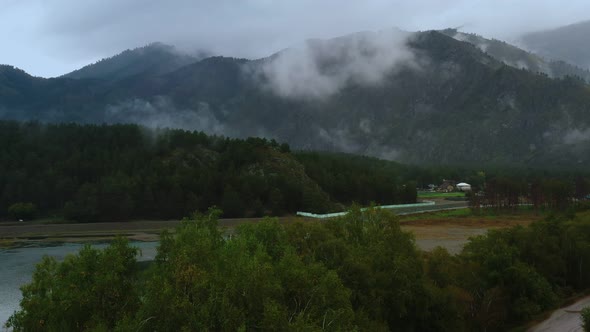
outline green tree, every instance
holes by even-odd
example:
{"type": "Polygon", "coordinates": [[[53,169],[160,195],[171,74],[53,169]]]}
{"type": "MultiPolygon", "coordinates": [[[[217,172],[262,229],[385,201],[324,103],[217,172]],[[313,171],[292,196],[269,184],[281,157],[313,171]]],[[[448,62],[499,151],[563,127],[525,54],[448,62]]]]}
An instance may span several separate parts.
{"type": "Polygon", "coordinates": [[[185,219],[173,235],[167,233],[163,235],[151,278],[147,281],[144,302],[134,320],[125,327],[140,331],[163,330],[212,330],[227,331],[260,329],[267,330],[352,330],[354,314],[349,299],[350,293],[342,284],[337,274],[321,264],[304,262],[287,242],[283,227],[274,220],[267,220],[255,225],[240,226],[232,239],[224,239],[217,228],[217,218],[219,214],[214,211],[205,215],[194,215],[192,219],[185,219]]]}
{"type": "Polygon", "coordinates": [[[585,332],[590,332],[590,307],[585,307],[581,312],[582,326],[585,332]]]}
{"type": "Polygon", "coordinates": [[[16,219],[29,220],[34,218],[37,214],[37,207],[32,203],[24,203],[20,202],[11,205],[8,209],[8,212],[11,217],[16,219]]]}
{"type": "Polygon", "coordinates": [[[65,331],[110,330],[114,328],[117,322],[135,312],[139,304],[139,299],[136,286],[137,278],[137,270],[136,257],[138,250],[129,246],[128,240],[117,238],[104,250],[94,249],[87,244],[78,254],[67,256],[62,263],[47,255],[36,267],[32,282],[22,287],[23,298],[20,304],[21,309],[8,318],[7,327],[16,331],[65,331]]]}
{"type": "Polygon", "coordinates": [[[221,207],[224,212],[224,216],[229,217],[238,217],[242,215],[245,206],[240,195],[231,185],[227,185],[224,189],[223,196],[221,203],[221,207]]]}
{"type": "Polygon", "coordinates": [[[96,185],[87,183],[80,187],[74,200],[67,202],[64,208],[64,215],[67,219],[85,222],[100,220],[99,199],[99,193],[96,185]]]}

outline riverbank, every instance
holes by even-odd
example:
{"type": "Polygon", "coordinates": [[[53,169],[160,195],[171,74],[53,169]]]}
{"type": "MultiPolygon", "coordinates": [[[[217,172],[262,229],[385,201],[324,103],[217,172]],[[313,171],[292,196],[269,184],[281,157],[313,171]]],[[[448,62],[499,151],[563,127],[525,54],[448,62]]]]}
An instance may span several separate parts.
{"type": "MultiPolygon", "coordinates": [[[[65,223],[53,224],[29,223],[24,222],[16,223],[12,222],[6,223],[0,223],[0,240],[7,241],[51,241],[60,240],[66,242],[77,242],[87,240],[91,241],[97,239],[112,238],[118,235],[124,236],[134,240],[143,241],[150,241],[157,240],[159,234],[164,230],[172,230],[181,222],[178,220],[162,220],[158,221],[150,220],[137,220],[135,221],[105,222],[89,223],[65,223]]],[[[243,219],[223,219],[219,221],[220,227],[234,227],[239,224],[257,222],[263,218],[245,218],[243,219]]],[[[287,222],[293,218],[278,218],[283,222],[287,222]]]]}
{"type": "MultiPolygon", "coordinates": [[[[142,220],[138,221],[90,223],[69,223],[51,224],[29,223],[0,223],[0,248],[15,247],[40,246],[55,243],[73,243],[100,242],[112,240],[116,236],[124,236],[133,241],[151,242],[158,241],[160,233],[164,230],[173,230],[180,222],[179,220],[157,221],[142,220]]],[[[418,246],[424,250],[430,250],[437,246],[443,246],[452,253],[458,253],[471,236],[481,235],[491,229],[507,228],[519,225],[525,226],[536,220],[542,219],[542,216],[533,213],[523,214],[492,216],[481,216],[471,215],[462,210],[421,213],[414,215],[400,216],[400,222],[403,229],[414,234],[418,246]]],[[[246,219],[221,219],[219,223],[220,227],[231,230],[239,224],[260,222],[263,218],[250,218],[246,219]]],[[[299,217],[282,217],[278,220],[282,223],[313,220],[299,217]]]]}

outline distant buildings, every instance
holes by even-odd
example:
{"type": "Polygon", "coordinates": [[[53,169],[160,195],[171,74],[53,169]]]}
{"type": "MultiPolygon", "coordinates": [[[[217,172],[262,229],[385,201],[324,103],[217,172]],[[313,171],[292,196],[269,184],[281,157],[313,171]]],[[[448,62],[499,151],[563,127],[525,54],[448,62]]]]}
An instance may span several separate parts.
{"type": "Polygon", "coordinates": [[[455,181],[451,180],[443,180],[442,184],[440,185],[439,186],[437,190],[439,192],[451,192],[455,190],[455,181]]]}
{"type": "Polygon", "coordinates": [[[436,189],[437,192],[448,192],[459,191],[466,192],[471,191],[471,185],[467,183],[463,182],[457,184],[455,181],[451,180],[443,180],[443,182],[436,189]]]}
{"type": "Polygon", "coordinates": [[[471,191],[471,185],[467,183],[461,182],[462,183],[458,183],[456,186],[458,190],[465,192],[471,191]]]}

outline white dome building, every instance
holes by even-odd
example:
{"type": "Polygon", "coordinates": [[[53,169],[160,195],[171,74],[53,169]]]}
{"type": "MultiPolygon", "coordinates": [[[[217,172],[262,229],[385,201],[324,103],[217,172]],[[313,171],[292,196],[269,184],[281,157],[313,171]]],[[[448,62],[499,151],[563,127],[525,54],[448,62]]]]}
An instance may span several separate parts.
{"type": "Polygon", "coordinates": [[[471,191],[471,185],[467,183],[461,182],[462,183],[458,183],[456,186],[459,190],[464,192],[471,191]]]}

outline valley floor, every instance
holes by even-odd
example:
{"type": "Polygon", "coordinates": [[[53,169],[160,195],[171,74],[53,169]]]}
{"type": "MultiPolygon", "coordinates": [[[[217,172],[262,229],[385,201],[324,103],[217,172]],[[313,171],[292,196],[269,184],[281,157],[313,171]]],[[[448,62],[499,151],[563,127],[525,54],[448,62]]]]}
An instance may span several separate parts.
{"type": "MultiPolygon", "coordinates": [[[[109,240],[118,235],[122,235],[137,241],[157,241],[160,232],[165,229],[172,229],[180,222],[175,220],[168,221],[140,221],[66,224],[46,224],[19,222],[6,222],[0,223],[0,247],[45,245],[54,242],[92,242],[109,240]]],[[[440,245],[453,253],[458,253],[470,237],[483,234],[490,229],[507,228],[519,225],[527,225],[536,220],[540,220],[542,216],[531,213],[515,215],[497,216],[474,216],[466,214],[467,210],[456,210],[443,212],[434,212],[411,215],[400,216],[401,228],[415,235],[417,245],[424,250],[430,250],[440,245]]],[[[258,222],[260,218],[248,219],[223,219],[219,221],[220,226],[230,230],[239,224],[258,222]]],[[[295,217],[281,217],[280,222],[285,223],[310,220],[305,218],[295,217]]]]}

